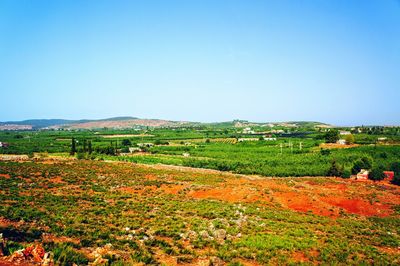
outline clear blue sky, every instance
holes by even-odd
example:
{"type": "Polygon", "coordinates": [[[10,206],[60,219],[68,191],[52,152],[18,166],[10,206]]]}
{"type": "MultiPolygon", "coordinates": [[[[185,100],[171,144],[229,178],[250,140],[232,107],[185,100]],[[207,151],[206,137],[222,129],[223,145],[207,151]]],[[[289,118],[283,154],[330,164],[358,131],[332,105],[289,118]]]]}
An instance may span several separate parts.
{"type": "Polygon", "coordinates": [[[102,118],[127,115],[148,118],[200,121],[223,121],[237,119],[256,121],[312,120],[344,125],[363,124],[400,124],[400,2],[396,0],[262,0],[213,0],[151,1],[85,0],[43,1],[1,0],[0,5],[0,121],[34,118],[102,118]]]}

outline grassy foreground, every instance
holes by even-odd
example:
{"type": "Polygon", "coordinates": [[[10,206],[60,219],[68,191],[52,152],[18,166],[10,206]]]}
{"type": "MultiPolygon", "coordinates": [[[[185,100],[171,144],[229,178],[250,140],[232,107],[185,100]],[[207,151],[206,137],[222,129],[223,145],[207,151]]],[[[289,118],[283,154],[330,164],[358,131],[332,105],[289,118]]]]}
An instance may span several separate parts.
{"type": "Polygon", "coordinates": [[[53,161],[31,162],[0,162],[0,232],[6,240],[4,261],[16,250],[35,242],[40,242],[46,251],[51,251],[54,262],[63,265],[97,263],[106,265],[155,264],[173,265],[178,264],[205,265],[304,264],[325,264],[354,265],[365,264],[392,265],[400,263],[400,188],[386,183],[358,182],[334,178],[260,178],[198,170],[172,169],[156,166],[144,166],[121,162],[71,161],[61,162],[53,161]]]}

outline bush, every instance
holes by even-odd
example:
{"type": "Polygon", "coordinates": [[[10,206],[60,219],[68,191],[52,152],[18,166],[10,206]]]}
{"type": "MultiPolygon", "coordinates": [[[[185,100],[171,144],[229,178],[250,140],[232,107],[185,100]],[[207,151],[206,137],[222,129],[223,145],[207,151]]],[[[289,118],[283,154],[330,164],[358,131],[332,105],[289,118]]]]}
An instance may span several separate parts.
{"type": "Polygon", "coordinates": [[[328,149],[324,149],[322,147],[320,151],[321,155],[326,156],[330,155],[331,153],[332,152],[328,149]]]}
{"type": "Polygon", "coordinates": [[[79,265],[87,265],[89,261],[83,254],[76,251],[70,246],[67,244],[61,244],[61,245],[57,247],[53,250],[54,254],[54,260],[56,265],[65,265],[67,266],[76,264],[79,265]]]}
{"type": "Polygon", "coordinates": [[[393,184],[400,185],[400,162],[393,162],[390,166],[390,170],[394,172],[394,177],[392,181],[393,184]]]}
{"type": "Polygon", "coordinates": [[[349,169],[345,169],[344,171],[343,169],[342,177],[345,178],[350,178],[351,176],[351,171],[349,169]]]}
{"type": "MultiPolygon", "coordinates": [[[[23,247],[20,243],[12,241],[7,241],[4,247],[3,252],[5,256],[7,256],[11,255],[16,251],[22,249],[23,247]]],[[[1,242],[0,244],[0,252],[1,250],[1,242]]]]}
{"type": "Polygon", "coordinates": [[[86,159],[86,154],[82,152],[78,152],[76,155],[76,157],[79,161],[80,160],[86,159]]]}
{"type": "Polygon", "coordinates": [[[396,174],[395,172],[395,175],[392,181],[392,183],[396,185],[400,185],[400,174],[396,174]]]}
{"type": "Polygon", "coordinates": [[[393,162],[390,166],[390,170],[392,171],[396,174],[400,174],[400,162],[393,162]]]}
{"type": "Polygon", "coordinates": [[[324,137],[327,144],[328,143],[336,143],[339,139],[339,132],[336,130],[331,130],[327,132],[324,137]]]}
{"type": "Polygon", "coordinates": [[[353,135],[351,134],[348,135],[347,134],[345,138],[346,144],[350,145],[354,143],[355,141],[355,139],[353,135]]]}
{"type": "Polygon", "coordinates": [[[343,169],[338,166],[336,160],[333,160],[331,164],[331,166],[328,171],[327,174],[327,176],[331,176],[340,177],[343,175],[343,169]]]}
{"type": "Polygon", "coordinates": [[[130,146],[131,145],[131,141],[128,139],[123,139],[122,141],[122,145],[125,146],[130,146]]]}
{"type": "Polygon", "coordinates": [[[166,141],[164,141],[157,139],[156,141],[155,139],[154,145],[168,145],[170,144],[166,141]]]}
{"type": "Polygon", "coordinates": [[[122,153],[129,153],[129,148],[127,147],[123,147],[121,150],[122,153]]]}
{"type": "Polygon", "coordinates": [[[382,165],[378,165],[380,166],[373,167],[370,172],[368,178],[375,181],[383,180],[385,177],[384,171],[384,167],[382,165]]]}
{"type": "Polygon", "coordinates": [[[371,169],[372,165],[372,159],[371,159],[367,157],[362,157],[364,158],[358,159],[358,160],[354,162],[351,172],[352,174],[356,174],[360,172],[361,169],[371,169]]]}

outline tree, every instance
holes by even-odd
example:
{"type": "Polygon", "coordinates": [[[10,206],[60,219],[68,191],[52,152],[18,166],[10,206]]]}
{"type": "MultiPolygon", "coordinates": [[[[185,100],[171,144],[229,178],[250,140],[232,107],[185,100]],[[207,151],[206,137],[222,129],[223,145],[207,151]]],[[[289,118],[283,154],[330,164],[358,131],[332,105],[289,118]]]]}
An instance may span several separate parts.
{"type": "Polygon", "coordinates": [[[351,134],[347,135],[346,135],[345,139],[346,143],[347,144],[349,145],[354,144],[355,140],[354,136],[351,134]]]}
{"type": "Polygon", "coordinates": [[[331,151],[328,149],[324,149],[322,147],[320,151],[321,155],[327,156],[331,154],[331,151]]]}
{"type": "Polygon", "coordinates": [[[367,157],[364,157],[355,161],[351,170],[352,175],[353,174],[356,174],[360,172],[361,169],[370,169],[372,166],[372,161],[371,159],[367,157]]]}
{"type": "Polygon", "coordinates": [[[373,167],[370,172],[368,176],[368,178],[374,181],[376,181],[383,180],[385,177],[384,171],[384,167],[382,165],[378,165],[380,166],[373,167]]]}
{"type": "Polygon", "coordinates": [[[342,176],[343,172],[343,169],[338,166],[336,160],[333,160],[331,164],[331,166],[328,171],[327,174],[327,176],[333,176],[338,177],[342,176]]]}
{"type": "Polygon", "coordinates": [[[74,138],[72,138],[71,145],[70,155],[75,155],[76,151],[76,142],[74,138]]]}
{"type": "Polygon", "coordinates": [[[333,130],[333,129],[331,130],[327,132],[326,131],[325,138],[325,142],[328,143],[336,143],[339,139],[339,132],[337,130],[333,130]]]}
{"type": "Polygon", "coordinates": [[[400,185],[400,162],[393,162],[390,166],[390,170],[394,172],[394,177],[392,181],[393,184],[400,185]]]}
{"type": "Polygon", "coordinates": [[[92,154],[93,149],[92,151],[92,145],[91,141],[88,141],[88,153],[91,154],[92,154]]]}
{"type": "Polygon", "coordinates": [[[83,141],[83,152],[86,153],[87,151],[87,141],[85,138],[83,141]]]}
{"type": "Polygon", "coordinates": [[[393,162],[390,166],[390,170],[392,171],[396,174],[400,174],[400,162],[393,162]]]}
{"type": "Polygon", "coordinates": [[[130,146],[131,145],[131,141],[128,139],[123,139],[122,142],[122,146],[130,146]]]}

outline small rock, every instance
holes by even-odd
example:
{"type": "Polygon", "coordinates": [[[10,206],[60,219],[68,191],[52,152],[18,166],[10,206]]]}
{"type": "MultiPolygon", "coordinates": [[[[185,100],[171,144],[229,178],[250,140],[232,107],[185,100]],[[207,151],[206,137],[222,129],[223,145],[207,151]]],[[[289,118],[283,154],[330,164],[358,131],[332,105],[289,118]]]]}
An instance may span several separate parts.
{"type": "Polygon", "coordinates": [[[209,233],[205,230],[203,230],[199,232],[199,235],[204,239],[209,239],[210,237],[209,233]]]}
{"type": "Polygon", "coordinates": [[[187,234],[188,234],[189,239],[193,240],[197,238],[198,235],[195,231],[189,230],[187,234]]]}
{"type": "Polygon", "coordinates": [[[223,260],[219,259],[221,258],[215,257],[211,257],[210,261],[210,265],[215,266],[223,266],[224,264],[223,260]]]}
{"type": "Polygon", "coordinates": [[[213,234],[214,234],[214,236],[217,240],[221,241],[225,240],[226,236],[226,231],[223,229],[218,229],[216,230],[215,230],[213,234]]]}

